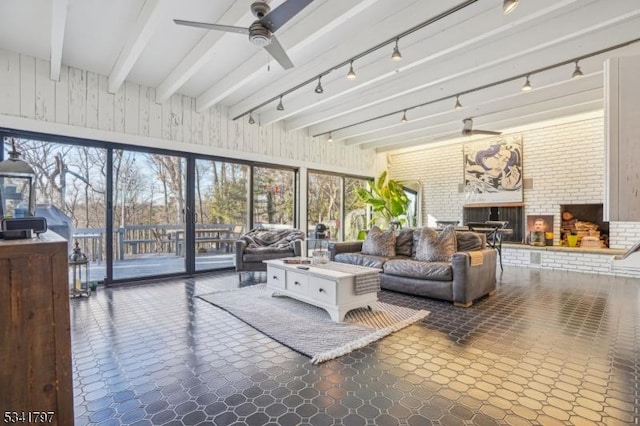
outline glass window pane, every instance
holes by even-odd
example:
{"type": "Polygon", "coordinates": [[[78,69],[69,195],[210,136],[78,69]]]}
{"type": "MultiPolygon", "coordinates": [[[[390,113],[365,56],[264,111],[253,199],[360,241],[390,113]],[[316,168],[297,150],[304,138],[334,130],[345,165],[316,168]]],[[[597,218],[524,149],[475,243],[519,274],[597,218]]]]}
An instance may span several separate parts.
{"type": "Polygon", "coordinates": [[[308,210],[307,214],[308,222],[308,249],[312,250],[326,247],[329,240],[340,240],[341,226],[342,190],[342,177],[338,176],[310,172],[308,175],[308,210]],[[316,233],[316,228],[321,223],[325,228],[324,235],[320,232],[316,233]]]}
{"type": "Polygon", "coordinates": [[[196,160],[195,195],[196,231],[195,239],[196,270],[216,269],[234,266],[234,241],[248,229],[248,186],[249,166],[245,165],[220,161],[196,160]]]}
{"type": "Polygon", "coordinates": [[[404,191],[407,196],[409,200],[409,205],[407,211],[407,220],[406,227],[417,227],[417,207],[418,209],[417,200],[417,192],[413,190],[408,188],[404,188],[404,191]]]}
{"type": "Polygon", "coordinates": [[[344,240],[349,241],[356,240],[364,236],[359,232],[367,229],[367,205],[358,196],[356,192],[358,188],[368,189],[367,180],[365,179],[345,177],[345,209],[344,240]]]}
{"type": "Polygon", "coordinates": [[[293,170],[289,170],[261,167],[255,167],[253,170],[253,226],[267,228],[289,228],[294,226],[295,174],[293,170]]]}

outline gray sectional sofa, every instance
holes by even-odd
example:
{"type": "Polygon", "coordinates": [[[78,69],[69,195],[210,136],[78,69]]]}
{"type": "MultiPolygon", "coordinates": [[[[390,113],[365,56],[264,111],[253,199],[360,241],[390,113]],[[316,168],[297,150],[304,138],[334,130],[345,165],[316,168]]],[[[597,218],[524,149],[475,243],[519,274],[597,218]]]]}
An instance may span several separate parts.
{"type": "Polygon", "coordinates": [[[497,254],[495,250],[486,246],[486,235],[472,232],[455,231],[455,252],[448,257],[448,261],[425,261],[416,259],[416,248],[420,243],[422,228],[401,230],[396,234],[394,250],[389,251],[384,255],[362,254],[363,241],[333,243],[329,245],[330,257],[332,261],[373,267],[382,269],[381,280],[381,287],[389,290],[451,301],[457,306],[470,307],[474,300],[494,293],[496,289],[496,266],[497,254]]]}

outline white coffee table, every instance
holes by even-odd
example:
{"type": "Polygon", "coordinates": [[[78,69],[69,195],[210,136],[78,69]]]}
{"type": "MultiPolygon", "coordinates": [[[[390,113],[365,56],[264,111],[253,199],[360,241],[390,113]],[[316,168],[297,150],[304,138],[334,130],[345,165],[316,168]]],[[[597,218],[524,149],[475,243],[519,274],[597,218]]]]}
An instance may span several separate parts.
{"type": "MultiPolygon", "coordinates": [[[[321,308],[326,310],[333,321],[341,322],[350,310],[362,307],[369,307],[377,301],[377,292],[355,294],[355,274],[307,265],[287,264],[280,260],[267,260],[267,285],[271,289],[280,294],[285,295],[321,308]]],[[[380,271],[373,268],[366,268],[372,271],[380,271]]]]}

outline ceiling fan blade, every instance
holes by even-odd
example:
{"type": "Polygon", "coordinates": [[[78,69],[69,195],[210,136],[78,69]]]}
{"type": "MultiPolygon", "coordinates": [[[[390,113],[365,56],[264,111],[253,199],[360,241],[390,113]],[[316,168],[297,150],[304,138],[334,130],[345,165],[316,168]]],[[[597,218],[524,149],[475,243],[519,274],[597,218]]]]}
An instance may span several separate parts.
{"type": "Polygon", "coordinates": [[[285,69],[289,69],[295,67],[283,48],[275,36],[276,35],[272,35],[270,44],[264,47],[271,56],[285,69]]]}
{"type": "Polygon", "coordinates": [[[466,134],[475,135],[500,135],[503,133],[498,131],[480,130],[471,130],[471,131],[466,134]]]}
{"type": "Polygon", "coordinates": [[[277,30],[312,2],[314,0],[287,0],[279,6],[263,17],[260,21],[269,31],[274,32],[277,30]]]}
{"type": "Polygon", "coordinates": [[[189,21],[174,19],[174,22],[179,25],[182,25],[207,29],[210,30],[216,30],[235,33],[246,35],[250,34],[249,33],[249,29],[247,28],[215,24],[189,21]]]}

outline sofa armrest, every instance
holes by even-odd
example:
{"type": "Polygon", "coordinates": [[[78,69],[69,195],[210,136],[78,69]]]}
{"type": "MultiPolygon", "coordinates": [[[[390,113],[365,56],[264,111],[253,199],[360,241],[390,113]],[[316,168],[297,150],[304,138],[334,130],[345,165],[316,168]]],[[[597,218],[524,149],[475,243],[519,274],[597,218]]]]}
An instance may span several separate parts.
{"type": "Polygon", "coordinates": [[[235,243],[235,263],[236,271],[241,271],[244,269],[243,266],[243,257],[245,249],[247,245],[246,241],[242,240],[236,240],[235,243]]]}
{"type": "Polygon", "coordinates": [[[335,256],[340,253],[346,253],[359,252],[361,251],[363,242],[361,241],[350,241],[346,242],[329,242],[328,248],[330,256],[330,260],[333,261],[335,260],[335,256]]]}
{"type": "Polygon", "coordinates": [[[453,279],[453,302],[459,305],[469,306],[473,300],[493,292],[496,288],[496,283],[497,251],[491,248],[484,248],[484,249],[467,252],[456,252],[452,257],[453,279]]]}

